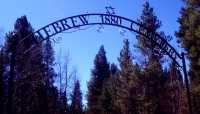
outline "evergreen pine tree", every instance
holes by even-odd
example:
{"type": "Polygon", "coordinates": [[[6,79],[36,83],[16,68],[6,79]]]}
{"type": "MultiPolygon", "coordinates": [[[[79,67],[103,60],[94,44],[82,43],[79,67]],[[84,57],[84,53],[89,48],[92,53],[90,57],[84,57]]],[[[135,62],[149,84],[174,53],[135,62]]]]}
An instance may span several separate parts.
{"type": "Polygon", "coordinates": [[[42,71],[44,68],[43,69],[42,58],[42,49],[41,44],[37,45],[35,41],[35,36],[30,36],[29,38],[23,39],[24,38],[29,35],[33,33],[33,29],[27,19],[25,15],[20,18],[18,18],[15,24],[15,28],[14,31],[16,32],[17,38],[16,36],[16,40],[19,44],[16,50],[16,79],[15,86],[16,84],[15,91],[15,100],[14,98],[15,104],[15,113],[17,114],[30,113],[35,113],[42,114],[46,112],[47,112],[47,108],[44,107],[46,105],[45,102],[40,101],[43,100],[44,96],[43,91],[46,89],[42,86],[43,80],[43,75],[42,71]],[[29,50],[32,46],[36,46],[34,50],[29,50]],[[42,110],[40,110],[40,107],[43,107],[42,110]]]}
{"type": "Polygon", "coordinates": [[[46,80],[45,80],[47,84],[47,85],[52,86],[53,82],[53,78],[55,77],[55,73],[53,68],[54,66],[54,59],[55,61],[54,54],[54,49],[53,49],[51,40],[48,38],[44,44],[43,49],[43,59],[45,67],[45,75],[44,73],[46,80]]]}
{"type": "Polygon", "coordinates": [[[145,109],[144,111],[149,113],[151,114],[155,114],[153,113],[159,112],[160,105],[159,103],[161,95],[161,89],[163,88],[163,84],[162,81],[164,77],[164,76],[161,64],[160,64],[157,59],[157,61],[149,61],[148,65],[147,66],[144,70],[144,88],[145,86],[144,90],[144,94],[145,96],[144,100],[145,104],[144,102],[145,109]]]}
{"type": "Polygon", "coordinates": [[[26,83],[28,82],[28,79],[23,81],[20,79],[23,79],[28,78],[28,74],[31,74],[28,72],[30,69],[30,62],[29,57],[30,59],[30,53],[28,53],[24,54],[24,52],[32,46],[31,42],[33,41],[33,37],[28,38],[30,39],[22,40],[24,41],[20,42],[20,46],[16,47],[20,40],[31,33],[32,33],[33,29],[32,28],[28,22],[25,16],[21,17],[23,18],[17,19],[17,20],[15,24],[14,31],[7,34],[6,37],[5,48],[8,54],[8,55],[12,55],[9,57],[10,65],[10,74],[8,80],[8,92],[7,113],[10,114],[15,112],[16,114],[18,113],[27,112],[31,111],[28,109],[32,109],[30,105],[25,106],[25,104],[29,104],[25,101],[28,101],[31,96],[30,93],[29,94],[25,94],[27,93],[32,91],[32,88],[30,87],[30,83],[26,83]],[[24,110],[23,111],[21,110],[24,106],[24,110]],[[21,100],[24,98],[26,98],[26,100],[21,100]],[[22,96],[22,91],[24,92],[22,96]],[[22,86],[24,85],[27,85],[23,87],[22,86]],[[22,90],[22,88],[23,88],[24,89],[26,90],[22,90]],[[21,89],[21,90],[19,89],[20,87],[21,89]],[[26,91],[26,92],[23,91],[27,90],[26,91]],[[30,88],[28,89],[25,88],[30,88]]]}
{"type": "MultiPolygon", "coordinates": [[[[143,106],[141,106],[141,112],[146,113],[152,114],[155,113],[159,113],[160,107],[159,100],[161,96],[162,81],[164,78],[164,73],[162,69],[162,65],[161,65],[160,61],[163,55],[161,52],[161,48],[160,50],[153,42],[149,40],[145,37],[141,35],[137,35],[138,43],[138,47],[145,58],[146,59],[143,72],[143,77],[139,79],[143,84],[141,86],[140,84],[142,91],[141,96],[144,96],[139,100],[143,102],[143,106]]],[[[139,20],[138,21],[146,27],[152,32],[159,32],[159,28],[161,27],[161,23],[158,19],[154,12],[153,8],[151,7],[147,1],[146,1],[143,6],[143,11],[141,16],[139,20]]],[[[141,28],[141,32],[147,32],[146,30],[141,28]]],[[[163,37],[164,35],[161,31],[160,33],[161,35],[161,32],[163,37]]]]}
{"type": "Polygon", "coordinates": [[[15,62],[14,77],[11,78],[9,77],[8,87],[9,86],[13,88],[8,90],[8,97],[8,108],[13,110],[12,112],[16,114],[35,114],[33,113],[41,114],[45,114],[47,113],[52,114],[56,112],[49,112],[49,104],[56,104],[55,102],[51,103],[49,97],[46,96],[55,96],[55,94],[52,95],[52,90],[54,94],[55,92],[55,88],[53,87],[53,83],[48,82],[45,80],[49,79],[45,74],[46,69],[45,68],[43,49],[42,43],[38,44],[35,41],[35,40],[37,36],[32,35],[25,39],[22,39],[29,35],[33,33],[33,30],[31,26],[26,17],[27,16],[21,16],[23,17],[17,19],[16,24],[15,22],[14,32],[7,34],[7,38],[5,43],[5,47],[8,52],[9,53],[13,53],[12,48],[18,44],[16,49],[15,62]],[[49,87],[49,85],[51,87],[51,91],[49,87]],[[11,100],[9,99],[14,98],[11,100]]]}
{"type": "Polygon", "coordinates": [[[94,69],[93,67],[91,78],[88,84],[88,93],[87,97],[88,103],[88,110],[90,114],[100,114],[102,113],[101,100],[101,96],[102,92],[103,84],[106,78],[108,78],[110,74],[109,67],[109,63],[107,62],[106,53],[103,46],[101,46],[98,53],[95,58],[94,63],[94,69]]]}
{"type": "MultiPolygon", "coordinates": [[[[143,10],[141,15],[139,19],[138,18],[138,22],[142,24],[144,27],[148,28],[148,31],[145,30],[147,29],[141,28],[140,27],[140,32],[141,32],[145,33],[149,31],[152,32],[159,32],[158,30],[161,26],[161,20],[160,22],[154,12],[153,8],[150,6],[149,2],[146,1],[143,6],[143,10]]],[[[147,58],[147,62],[149,58],[155,58],[160,59],[162,56],[155,52],[155,50],[160,50],[153,42],[144,36],[140,35],[137,35],[136,37],[138,40],[138,44],[137,46],[142,53],[145,57],[146,60],[147,58]]]]}
{"type": "Polygon", "coordinates": [[[161,108],[160,113],[165,114],[186,114],[188,113],[187,110],[186,100],[183,82],[182,76],[180,72],[176,66],[175,63],[172,63],[169,68],[168,74],[164,84],[165,84],[162,91],[161,101],[160,99],[161,108]]]}
{"type": "Polygon", "coordinates": [[[120,53],[120,57],[118,58],[120,67],[120,72],[122,84],[121,85],[121,89],[125,89],[121,92],[121,96],[123,100],[123,110],[122,112],[126,114],[126,113],[130,113],[134,114],[136,111],[136,92],[137,80],[137,76],[135,74],[134,69],[135,65],[133,63],[132,59],[132,55],[130,51],[129,42],[127,38],[125,41],[124,39],[124,45],[120,53]]]}
{"type": "Polygon", "coordinates": [[[178,36],[178,41],[180,42],[182,46],[185,50],[187,54],[187,56],[190,62],[190,68],[189,75],[191,79],[192,89],[192,102],[193,106],[192,106],[194,114],[199,114],[200,112],[200,70],[200,29],[200,10],[199,12],[200,4],[199,6],[200,2],[199,0],[183,0],[184,4],[183,8],[181,10],[181,15],[178,20],[178,21],[180,24],[179,30],[176,34],[177,38],[178,36]]]}
{"type": "MultiPolygon", "coordinates": [[[[56,112],[56,100],[55,100],[57,96],[55,96],[55,89],[53,83],[54,85],[54,79],[56,75],[54,71],[54,59],[55,61],[54,54],[54,49],[53,49],[51,40],[48,38],[43,44],[43,54],[42,52],[44,66],[44,70],[43,79],[45,84],[43,86],[47,89],[44,89],[43,94],[47,96],[44,96],[43,100],[46,99],[46,105],[47,105],[46,107],[48,111],[49,114],[52,114],[56,112]],[[47,93],[49,94],[46,94],[47,93]]],[[[61,114],[65,113],[65,111],[62,113],[61,114]]],[[[60,95],[60,97],[64,97],[62,96],[60,95]]],[[[60,107],[61,109],[61,106],[60,107]]]]}
{"type": "Polygon", "coordinates": [[[191,62],[190,67],[190,74],[192,83],[199,84],[200,82],[200,69],[199,71],[200,63],[200,43],[199,37],[200,30],[199,32],[200,21],[199,23],[200,17],[199,7],[200,1],[192,0],[184,0],[185,5],[181,10],[181,16],[178,20],[178,21],[180,24],[179,30],[176,34],[178,38],[179,43],[180,42],[187,53],[188,57],[191,62]]]}
{"type": "Polygon", "coordinates": [[[119,83],[119,71],[116,65],[115,64],[111,64],[110,70],[110,74],[109,78],[107,78],[104,82],[102,92],[101,99],[101,103],[102,107],[101,105],[103,111],[101,112],[104,114],[121,114],[120,108],[118,100],[119,100],[118,97],[120,93],[118,90],[120,89],[119,86],[122,83],[119,83]]]}
{"type": "Polygon", "coordinates": [[[82,98],[82,94],[80,88],[80,82],[77,80],[76,80],[73,91],[71,96],[71,100],[70,113],[73,114],[83,114],[83,109],[82,98]]]}

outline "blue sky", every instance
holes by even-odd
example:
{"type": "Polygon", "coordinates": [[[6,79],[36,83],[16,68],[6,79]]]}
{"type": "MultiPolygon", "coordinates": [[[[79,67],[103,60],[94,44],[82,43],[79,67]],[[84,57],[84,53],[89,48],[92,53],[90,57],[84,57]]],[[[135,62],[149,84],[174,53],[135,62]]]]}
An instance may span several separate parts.
{"type": "MultiPolygon", "coordinates": [[[[135,20],[140,16],[142,9],[142,5],[144,2],[144,0],[0,0],[0,32],[5,33],[13,29],[13,26],[17,18],[25,14],[35,30],[57,20],[67,17],[79,14],[86,13],[105,13],[105,6],[111,6],[116,8],[116,14],[125,17],[135,20]]],[[[79,78],[80,78],[83,92],[86,93],[87,87],[87,82],[90,77],[90,72],[93,66],[93,62],[95,55],[102,44],[105,46],[106,51],[109,62],[117,62],[117,58],[122,47],[124,37],[130,39],[130,41],[135,42],[135,34],[131,33],[128,30],[125,35],[120,35],[120,28],[112,27],[108,26],[104,26],[105,28],[102,33],[97,32],[98,26],[93,26],[85,30],[78,31],[71,33],[67,33],[65,32],[55,36],[56,37],[62,37],[61,41],[55,45],[55,51],[57,60],[64,58],[62,57],[58,57],[59,50],[62,50],[62,56],[69,52],[70,58],[70,65],[78,70],[79,78]]],[[[179,13],[182,4],[181,0],[149,0],[150,4],[154,7],[155,12],[158,17],[162,22],[163,26],[162,26],[161,30],[165,31],[165,33],[174,37],[174,31],[178,30],[178,26],[177,19],[180,14],[179,13]]],[[[177,47],[175,42],[171,42],[171,44],[177,47]]]]}

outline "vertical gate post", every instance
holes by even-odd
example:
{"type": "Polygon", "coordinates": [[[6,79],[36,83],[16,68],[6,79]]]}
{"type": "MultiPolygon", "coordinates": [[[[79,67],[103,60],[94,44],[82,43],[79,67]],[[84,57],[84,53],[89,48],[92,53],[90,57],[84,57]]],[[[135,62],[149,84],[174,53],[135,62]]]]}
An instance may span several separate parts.
{"type": "Polygon", "coordinates": [[[189,110],[189,114],[193,114],[192,109],[191,95],[190,91],[190,87],[187,73],[186,67],[185,56],[183,52],[181,54],[182,58],[183,68],[184,78],[186,86],[187,95],[188,105],[189,110]]]}

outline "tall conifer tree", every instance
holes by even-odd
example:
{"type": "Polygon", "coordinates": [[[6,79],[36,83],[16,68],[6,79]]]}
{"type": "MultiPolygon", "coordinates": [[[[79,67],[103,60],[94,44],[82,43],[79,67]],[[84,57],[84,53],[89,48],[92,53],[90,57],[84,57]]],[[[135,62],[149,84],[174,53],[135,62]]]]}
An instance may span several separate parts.
{"type": "Polygon", "coordinates": [[[103,84],[106,78],[108,78],[110,74],[109,68],[109,64],[106,57],[106,53],[103,46],[101,46],[98,53],[95,58],[94,63],[94,68],[92,69],[92,73],[91,78],[88,84],[88,93],[87,97],[88,101],[88,109],[90,114],[100,114],[102,113],[101,100],[101,96],[102,92],[103,84]]]}
{"type": "Polygon", "coordinates": [[[80,88],[80,84],[79,80],[76,80],[72,93],[71,98],[71,99],[70,114],[83,114],[83,107],[82,98],[82,94],[80,88]]]}
{"type": "MultiPolygon", "coordinates": [[[[16,48],[14,70],[14,77],[10,78],[9,76],[9,79],[8,86],[13,89],[9,89],[8,91],[10,97],[8,97],[8,109],[11,107],[13,113],[20,114],[31,114],[38,113],[36,114],[56,113],[54,112],[49,112],[49,108],[48,104],[55,104],[55,102],[53,103],[47,102],[50,101],[48,96],[47,98],[47,94],[53,93],[48,91],[54,91],[55,93],[55,88],[53,87],[53,83],[47,83],[47,77],[45,77],[45,67],[43,49],[42,44],[40,43],[35,42],[37,36],[32,35],[27,38],[24,38],[27,36],[33,33],[33,29],[27,19],[26,16],[22,16],[22,17],[17,19],[16,24],[15,22],[14,32],[7,34],[7,38],[5,43],[5,47],[8,52],[9,53],[13,53],[12,48],[18,44],[16,48]],[[51,90],[50,89],[50,88],[47,87],[51,85],[51,90]],[[13,97],[12,101],[10,99],[13,97]]],[[[53,56],[52,52],[50,56],[53,56]]],[[[10,111],[9,109],[8,112],[10,111]]]]}
{"type": "Polygon", "coordinates": [[[190,68],[189,75],[191,80],[192,88],[192,102],[193,106],[192,106],[194,114],[199,114],[200,112],[200,10],[199,12],[200,6],[200,1],[198,0],[183,0],[184,4],[184,5],[181,10],[181,15],[178,20],[178,21],[180,24],[179,30],[176,34],[178,38],[178,40],[181,44],[182,46],[185,50],[188,58],[190,62],[190,68]]]}
{"type": "Polygon", "coordinates": [[[122,83],[121,86],[121,91],[122,89],[121,95],[123,103],[123,110],[122,112],[126,114],[127,113],[132,113],[132,114],[136,113],[136,102],[137,98],[136,95],[137,77],[134,72],[135,66],[133,63],[132,59],[132,55],[131,53],[128,39],[125,39],[124,41],[124,45],[121,51],[120,52],[120,57],[118,59],[120,67],[120,74],[122,83]]]}
{"type": "Polygon", "coordinates": [[[121,83],[119,83],[119,70],[115,64],[111,64],[110,70],[110,74],[109,78],[107,78],[104,82],[102,92],[101,99],[101,103],[102,107],[101,105],[103,111],[101,112],[104,114],[110,114],[108,113],[115,114],[121,114],[121,108],[119,104],[119,97],[121,93],[120,93],[119,89],[120,89],[119,87],[121,83]]]}
{"type": "Polygon", "coordinates": [[[12,57],[9,57],[11,62],[10,63],[10,75],[8,79],[8,99],[7,106],[8,110],[7,110],[9,114],[12,113],[30,113],[31,106],[30,105],[26,105],[29,100],[28,98],[31,98],[30,91],[31,93],[32,89],[30,86],[30,83],[28,83],[30,79],[29,75],[31,70],[30,69],[30,53],[28,53],[24,54],[24,52],[32,46],[31,42],[33,41],[33,37],[31,37],[28,39],[22,40],[24,41],[20,43],[21,45],[17,47],[16,47],[20,40],[31,33],[32,33],[33,29],[32,28],[28,22],[25,16],[24,16],[18,19],[17,20],[14,27],[14,31],[7,34],[6,37],[5,47],[7,51],[11,56],[12,57]],[[23,108],[25,110],[20,110],[23,108]],[[22,91],[24,92],[22,95],[22,91]]]}
{"type": "MultiPolygon", "coordinates": [[[[144,97],[140,100],[144,102],[143,108],[140,110],[144,110],[141,112],[146,113],[153,114],[157,112],[158,112],[160,95],[162,86],[161,81],[162,83],[163,75],[164,75],[160,61],[163,55],[162,55],[161,51],[153,42],[149,40],[145,37],[141,35],[137,35],[138,42],[138,46],[141,51],[143,55],[146,59],[143,72],[144,77],[139,80],[143,81],[143,85],[141,85],[141,86],[143,90],[143,95],[144,97]]],[[[143,11],[141,16],[139,20],[138,21],[146,27],[152,32],[159,32],[159,28],[161,27],[161,22],[160,22],[155,14],[153,9],[147,1],[146,1],[143,6],[143,11]]],[[[146,32],[145,30],[141,29],[141,32],[146,32]]]]}
{"type": "MultiPolygon", "coordinates": [[[[148,31],[153,32],[159,32],[158,30],[161,26],[161,21],[159,20],[158,19],[154,12],[154,9],[150,6],[149,2],[146,1],[143,6],[143,10],[141,15],[139,19],[138,18],[138,22],[142,24],[142,25],[148,29],[148,31]]],[[[160,50],[152,41],[145,37],[141,35],[137,35],[136,37],[138,40],[138,44],[137,46],[140,50],[147,60],[151,58],[155,58],[160,59],[162,56],[155,52],[155,50],[160,50]]],[[[147,32],[146,29],[140,28],[140,32],[145,32],[143,33],[147,32]]]]}

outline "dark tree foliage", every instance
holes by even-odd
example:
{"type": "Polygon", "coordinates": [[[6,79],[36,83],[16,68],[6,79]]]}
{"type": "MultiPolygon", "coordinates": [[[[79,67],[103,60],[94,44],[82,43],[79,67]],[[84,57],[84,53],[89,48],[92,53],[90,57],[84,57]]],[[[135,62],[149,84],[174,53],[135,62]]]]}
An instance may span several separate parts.
{"type": "Polygon", "coordinates": [[[4,73],[3,60],[2,62],[3,58],[2,55],[3,57],[2,52],[1,50],[0,59],[0,112],[3,112],[3,97],[4,99],[3,95],[4,97],[3,84],[4,86],[3,81],[3,71],[4,73]]]}
{"type": "Polygon", "coordinates": [[[200,65],[200,42],[199,37],[200,37],[199,33],[200,33],[199,29],[200,23],[200,14],[199,9],[200,5],[200,1],[196,0],[184,0],[184,6],[181,10],[181,15],[178,20],[178,21],[180,24],[179,30],[176,34],[178,38],[178,40],[182,45],[182,47],[186,50],[188,57],[191,62],[190,67],[191,67],[190,72],[191,79],[192,83],[196,83],[199,84],[200,82],[200,69],[199,71],[200,65]]]}
{"type": "MultiPolygon", "coordinates": [[[[154,10],[150,5],[148,1],[146,1],[143,6],[142,14],[138,20],[138,22],[144,26],[139,28],[140,32],[144,33],[144,34],[149,32],[152,33],[156,32],[157,33],[161,36],[166,40],[169,41],[173,39],[169,36],[166,36],[164,32],[159,30],[162,25],[161,21],[158,18],[155,14],[154,10]]],[[[151,40],[148,38],[142,35],[137,35],[136,37],[138,40],[138,44],[136,46],[141,52],[147,60],[148,62],[148,59],[156,58],[160,60],[163,57],[164,53],[156,44],[156,43],[151,40]]],[[[149,38],[152,39],[157,39],[155,38],[149,38]]]]}
{"type": "MultiPolygon", "coordinates": [[[[141,24],[149,29],[149,31],[154,32],[158,32],[158,30],[161,26],[161,20],[160,22],[154,12],[153,8],[150,6],[149,2],[146,1],[143,6],[143,10],[141,15],[139,19],[138,20],[139,24],[140,22],[141,24]]],[[[154,57],[158,58],[159,60],[161,56],[158,56],[156,52],[155,54],[155,50],[159,50],[158,46],[157,48],[156,46],[153,42],[149,40],[145,37],[141,35],[137,35],[136,37],[138,40],[138,44],[137,46],[141,51],[143,55],[147,56],[147,59],[154,57]]],[[[140,28],[140,32],[145,32],[143,33],[147,32],[146,29],[140,28]]]]}
{"type": "Polygon", "coordinates": [[[67,98],[67,97],[65,93],[66,92],[62,92],[61,94],[60,92],[59,103],[60,114],[64,114],[69,113],[69,107],[67,101],[68,103],[67,98]]]}
{"type": "Polygon", "coordinates": [[[163,86],[163,85],[162,81],[164,76],[163,77],[163,72],[161,64],[160,64],[157,59],[157,61],[149,61],[148,65],[146,67],[143,72],[144,74],[144,83],[143,81],[144,87],[144,94],[145,96],[143,100],[144,100],[144,111],[150,113],[148,114],[152,114],[156,113],[157,110],[159,110],[161,109],[158,109],[160,104],[159,105],[161,90],[163,86]]]}
{"type": "Polygon", "coordinates": [[[130,81],[132,80],[129,78],[133,78],[131,76],[131,73],[133,73],[133,68],[134,66],[132,60],[132,55],[130,51],[129,42],[127,38],[125,41],[124,39],[124,45],[121,51],[120,52],[120,57],[118,59],[120,65],[121,71],[121,75],[122,75],[127,78],[128,83],[127,81],[128,84],[130,79],[130,81]]]}
{"type": "MultiPolygon", "coordinates": [[[[141,88],[143,91],[142,90],[140,94],[144,97],[140,97],[140,105],[143,101],[143,106],[142,104],[140,108],[141,112],[151,114],[157,113],[159,114],[160,108],[159,99],[160,101],[161,94],[161,90],[163,87],[164,73],[162,69],[162,65],[161,65],[160,61],[163,55],[164,54],[160,52],[162,51],[152,42],[145,37],[140,35],[137,36],[138,42],[138,47],[145,58],[146,58],[143,71],[143,75],[144,76],[140,77],[140,83],[142,82],[141,88]]],[[[161,27],[161,23],[158,19],[154,12],[153,8],[150,6],[148,2],[145,2],[143,6],[143,11],[141,16],[139,20],[138,21],[143,24],[143,25],[149,29],[149,31],[155,32],[159,32],[159,28],[161,27]]],[[[147,30],[141,29],[141,32],[148,32],[147,30]]],[[[165,35],[162,32],[163,36],[165,35]]]]}
{"type": "Polygon", "coordinates": [[[179,70],[176,66],[175,63],[172,63],[169,68],[167,79],[166,79],[164,84],[165,84],[163,88],[160,102],[161,106],[159,107],[161,108],[160,113],[165,114],[186,114],[188,113],[187,110],[186,100],[184,88],[182,76],[179,70]]]}
{"type": "Polygon", "coordinates": [[[119,103],[118,100],[118,96],[120,95],[119,90],[119,84],[120,86],[119,79],[119,71],[116,65],[115,64],[111,64],[110,70],[110,74],[109,78],[107,78],[104,82],[102,92],[101,99],[101,103],[102,107],[101,105],[103,111],[101,112],[104,114],[119,114],[121,113],[120,108],[121,107],[117,104],[119,103]]]}
{"type": "Polygon", "coordinates": [[[8,92],[7,113],[11,114],[12,113],[22,113],[28,112],[28,108],[32,107],[31,106],[27,108],[21,105],[25,105],[29,99],[23,99],[32,97],[28,95],[28,92],[33,91],[31,89],[33,88],[27,89],[30,85],[30,83],[28,84],[26,80],[25,82],[25,79],[29,80],[30,78],[28,76],[30,69],[30,53],[22,54],[33,45],[30,43],[33,42],[33,37],[32,37],[21,42],[22,45],[21,45],[17,47],[17,45],[21,39],[29,34],[33,31],[25,16],[24,16],[16,20],[14,31],[6,35],[6,38],[5,47],[7,51],[11,56],[9,57],[10,59],[10,74],[8,80],[8,92]],[[22,96],[22,91],[25,93],[22,96]],[[22,112],[22,108],[24,107],[24,109],[22,112]],[[25,89],[25,90],[23,90],[22,89],[22,88],[25,89]],[[30,91],[26,91],[28,90],[30,90],[30,91]],[[17,96],[15,97],[12,96],[17,96]]]}
{"type": "Polygon", "coordinates": [[[200,70],[200,29],[200,10],[199,12],[200,5],[200,1],[198,0],[183,0],[184,4],[184,5],[180,11],[181,15],[178,20],[178,21],[180,25],[179,30],[176,34],[177,38],[178,36],[178,41],[180,42],[182,46],[185,50],[188,58],[190,62],[190,68],[189,75],[191,80],[192,88],[192,97],[193,110],[194,114],[199,114],[200,112],[200,70]]]}
{"type": "Polygon", "coordinates": [[[5,75],[4,75],[6,71],[6,61],[4,48],[2,47],[0,50],[0,113],[3,113],[5,109],[4,110],[5,107],[5,103],[6,97],[5,94],[6,96],[5,92],[6,86],[4,78],[5,75]]]}
{"type": "MultiPolygon", "coordinates": [[[[56,75],[54,71],[54,63],[55,65],[54,60],[55,60],[54,55],[54,50],[52,46],[52,43],[50,39],[47,39],[43,44],[43,54],[42,52],[44,67],[44,72],[43,76],[45,84],[46,85],[44,85],[46,89],[45,88],[44,95],[44,99],[46,99],[47,105],[47,109],[51,109],[52,110],[48,111],[49,114],[53,113],[52,114],[56,112],[57,102],[56,104],[56,99],[58,96],[56,95],[55,97],[55,88],[53,84],[54,83],[54,79],[56,75]]],[[[61,111],[59,112],[63,114],[67,112],[63,111],[61,111]]],[[[62,109],[61,107],[63,106],[60,106],[60,110],[62,109]]],[[[64,99],[65,95],[64,97],[63,95],[63,101],[64,99]]]]}
{"type": "Polygon", "coordinates": [[[90,114],[101,114],[102,109],[100,101],[102,92],[103,84],[105,79],[109,77],[110,73],[109,68],[109,63],[107,62],[106,53],[103,46],[101,46],[98,53],[95,58],[94,63],[94,69],[93,67],[91,78],[88,84],[88,93],[87,97],[88,103],[88,109],[90,114]]]}
{"type": "Polygon", "coordinates": [[[52,43],[50,39],[47,39],[45,43],[44,42],[43,51],[43,59],[45,67],[45,72],[46,82],[48,85],[53,84],[53,78],[55,77],[55,73],[53,68],[55,63],[54,62],[55,58],[54,57],[54,51],[52,45],[52,43]]]}
{"type": "Polygon", "coordinates": [[[83,114],[83,107],[82,98],[82,94],[80,88],[80,84],[79,80],[76,80],[73,91],[71,97],[71,103],[70,110],[70,114],[83,114]]]}
{"type": "MultiPolygon", "coordinates": [[[[16,114],[36,114],[34,113],[41,114],[55,114],[58,107],[56,107],[57,101],[57,94],[56,89],[53,85],[53,76],[55,75],[53,69],[53,64],[54,58],[53,60],[54,53],[50,43],[47,45],[43,46],[43,44],[39,44],[35,41],[37,36],[31,35],[29,38],[23,39],[27,36],[33,33],[33,30],[25,15],[17,19],[14,27],[14,31],[11,32],[6,35],[5,48],[5,55],[9,56],[3,58],[6,58],[1,60],[11,61],[6,63],[4,67],[1,63],[2,69],[1,71],[10,65],[10,69],[14,65],[15,70],[11,71],[5,71],[10,72],[7,83],[8,83],[8,91],[6,96],[8,96],[4,103],[7,107],[7,112],[5,113],[11,114],[15,113],[16,114]],[[14,54],[14,60],[12,58],[14,54]]],[[[8,73],[2,73],[8,76],[8,73]]]]}
{"type": "Polygon", "coordinates": [[[136,64],[135,66],[132,60],[132,55],[130,49],[129,42],[126,38],[124,41],[124,45],[121,51],[120,52],[120,57],[118,59],[120,67],[120,74],[122,83],[120,88],[121,90],[122,107],[122,113],[128,113],[135,114],[136,112],[137,103],[136,105],[137,99],[136,92],[138,84],[138,79],[136,68],[136,64]]]}
{"type": "Polygon", "coordinates": [[[68,114],[66,94],[60,95],[59,96],[57,88],[54,85],[54,79],[56,75],[54,71],[54,51],[52,46],[52,42],[48,39],[44,42],[39,43],[35,41],[39,36],[33,36],[33,29],[25,16],[21,16],[23,17],[18,18],[15,24],[14,30],[6,34],[4,46],[0,48],[0,113],[3,114],[68,114]],[[29,36],[28,38],[25,36],[29,36]]]}

